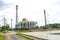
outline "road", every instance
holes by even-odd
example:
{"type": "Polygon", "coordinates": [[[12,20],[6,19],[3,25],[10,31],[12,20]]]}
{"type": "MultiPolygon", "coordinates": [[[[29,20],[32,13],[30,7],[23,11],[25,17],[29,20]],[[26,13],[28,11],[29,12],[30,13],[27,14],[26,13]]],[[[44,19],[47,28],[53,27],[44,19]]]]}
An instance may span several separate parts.
{"type": "Polygon", "coordinates": [[[24,38],[20,37],[16,35],[15,36],[16,32],[9,31],[9,32],[5,34],[4,40],[27,40],[24,38]]]}
{"type": "MultiPolygon", "coordinates": [[[[6,33],[4,39],[5,40],[27,40],[25,38],[15,35],[16,33],[17,32],[10,31],[6,33]]],[[[34,40],[46,40],[48,39],[44,39],[35,37],[36,39],[34,40]]]]}
{"type": "Polygon", "coordinates": [[[42,31],[38,32],[23,32],[23,34],[31,35],[32,36],[44,39],[53,40],[60,40],[60,30],[54,30],[52,31],[48,31],[40,32],[42,31]],[[53,34],[54,33],[56,34],[53,34]]]}

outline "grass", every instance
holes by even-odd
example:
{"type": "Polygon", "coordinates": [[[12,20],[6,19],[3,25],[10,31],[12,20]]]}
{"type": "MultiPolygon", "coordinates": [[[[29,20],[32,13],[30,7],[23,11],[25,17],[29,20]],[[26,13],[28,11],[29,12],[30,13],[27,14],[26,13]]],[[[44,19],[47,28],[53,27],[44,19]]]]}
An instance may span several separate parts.
{"type": "Polygon", "coordinates": [[[16,35],[20,36],[26,39],[27,40],[34,40],[34,38],[24,34],[18,33],[16,35]]]}
{"type": "Polygon", "coordinates": [[[4,35],[0,35],[0,40],[4,40],[4,35]]]}

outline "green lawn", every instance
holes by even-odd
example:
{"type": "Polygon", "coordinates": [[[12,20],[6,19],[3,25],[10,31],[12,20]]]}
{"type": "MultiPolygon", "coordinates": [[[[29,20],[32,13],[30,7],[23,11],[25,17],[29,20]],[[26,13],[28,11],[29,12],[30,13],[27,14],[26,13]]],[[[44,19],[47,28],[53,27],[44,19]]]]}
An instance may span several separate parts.
{"type": "Polygon", "coordinates": [[[0,35],[0,40],[4,40],[4,35],[0,35]]]}
{"type": "Polygon", "coordinates": [[[27,35],[19,33],[15,34],[24,38],[26,38],[26,40],[33,40],[35,39],[27,35]]]}

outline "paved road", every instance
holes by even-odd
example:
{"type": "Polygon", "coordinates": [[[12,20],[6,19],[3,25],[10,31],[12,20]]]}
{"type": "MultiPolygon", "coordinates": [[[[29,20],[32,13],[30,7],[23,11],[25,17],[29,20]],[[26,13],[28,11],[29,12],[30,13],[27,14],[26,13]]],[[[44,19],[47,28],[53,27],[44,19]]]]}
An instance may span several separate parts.
{"type": "Polygon", "coordinates": [[[14,36],[15,32],[10,32],[6,33],[6,36],[4,38],[4,40],[27,40],[23,38],[15,35],[14,36]]]}
{"type": "Polygon", "coordinates": [[[40,32],[42,31],[38,32],[23,32],[23,34],[31,35],[32,36],[45,39],[52,40],[60,40],[60,30],[54,30],[52,31],[48,31],[40,32]],[[53,33],[54,33],[54,34],[53,35],[53,33]]]}
{"type": "MultiPolygon", "coordinates": [[[[9,31],[9,32],[5,34],[4,40],[27,40],[24,38],[20,37],[16,35],[15,36],[16,32],[9,31]]],[[[47,40],[45,39],[37,38],[34,40],[47,40]]]]}
{"type": "Polygon", "coordinates": [[[16,36],[17,35],[7,35],[9,36],[5,36],[4,40],[26,40],[24,38],[16,36]]]}

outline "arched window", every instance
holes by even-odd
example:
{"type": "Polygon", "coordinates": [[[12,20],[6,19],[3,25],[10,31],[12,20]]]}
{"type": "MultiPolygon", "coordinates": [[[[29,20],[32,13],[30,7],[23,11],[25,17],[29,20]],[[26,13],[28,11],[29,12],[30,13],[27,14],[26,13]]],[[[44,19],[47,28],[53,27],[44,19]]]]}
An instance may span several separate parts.
{"type": "Polygon", "coordinates": [[[21,25],[22,27],[22,22],[21,25]]]}
{"type": "Polygon", "coordinates": [[[26,26],[25,22],[23,25],[24,26],[26,26]]]}

